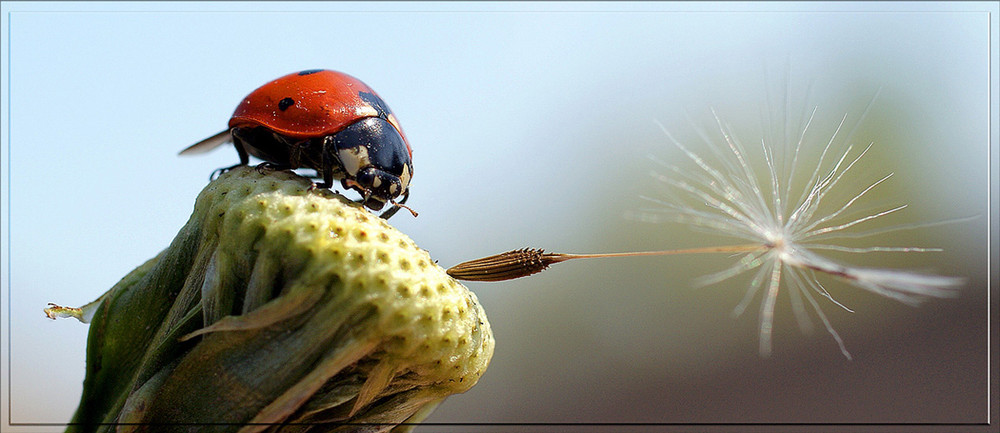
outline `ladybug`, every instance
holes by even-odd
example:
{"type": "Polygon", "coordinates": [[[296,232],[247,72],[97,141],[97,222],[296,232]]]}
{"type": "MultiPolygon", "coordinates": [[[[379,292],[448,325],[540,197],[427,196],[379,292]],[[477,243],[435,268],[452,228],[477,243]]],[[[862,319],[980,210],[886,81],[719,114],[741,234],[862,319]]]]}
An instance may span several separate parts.
{"type": "Polygon", "coordinates": [[[373,210],[380,210],[387,202],[393,206],[380,216],[388,219],[401,207],[412,210],[402,205],[409,197],[409,183],[413,173],[411,148],[396,118],[383,100],[368,86],[352,76],[332,70],[314,69],[289,74],[267,83],[252,92],[238,105],[229,122],[230,128],[180,151],[181,155],[201,153],[227,143],[233,143],[240,157],[240,163],[229,168],[249,164],[249,154],[278,169],[313,168],[322,182],[317,187],[330,188],[336,178],[345,189],[354,189],[362,195],[361,204],[373,210]]]}

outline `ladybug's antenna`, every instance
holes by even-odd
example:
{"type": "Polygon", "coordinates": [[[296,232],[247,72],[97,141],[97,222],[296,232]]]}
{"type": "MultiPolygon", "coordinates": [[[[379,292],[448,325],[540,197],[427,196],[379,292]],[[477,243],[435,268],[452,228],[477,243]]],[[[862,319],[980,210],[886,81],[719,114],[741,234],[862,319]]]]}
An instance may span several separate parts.
{"type": "Polygon", "coordinates": [[[389,200],[389,202],[393,207],[379,216],[382,218],[387,219],[395,214],[400,208],[404,208],[410,212],[413,217],[417,217],[418,213],[411,208],[403,204],[408,200],[409,196],[409,187],[403,193],[403,198],[398,202],[392,199],[389,200]]]}
{"type": "Polygon", "coordinates": [[[398,203],[392,200],[388,200],[392,207],[381,214],[380,218],[384,219],[388,219],[391,217],[401,208],[405,209],[411,213],[413,217],[417,217],[418,213],[411,208],[401,203],[398,203]]]}
{"type": "Polygon", "coordinates": [[[399,207],[405,209],[410,212],[413,217],[417,217],[418,213],[411,208],[401,203],[396,203],[395,201],[391,200],[390,201],[396,211],[399,207]]]}

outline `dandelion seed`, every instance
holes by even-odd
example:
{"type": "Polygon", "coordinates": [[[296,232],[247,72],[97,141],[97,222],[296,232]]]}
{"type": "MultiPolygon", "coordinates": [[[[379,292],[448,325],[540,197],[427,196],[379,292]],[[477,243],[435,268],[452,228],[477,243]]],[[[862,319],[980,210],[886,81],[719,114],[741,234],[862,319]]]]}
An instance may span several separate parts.
{"type": "MultiPolygon", "coordinates": [[[[849,141],[858,125],[841,137],[849,115],[843,115],[829,139],[824,139],[817,162],[809,166],[804,152],[814,140],[809,133],[819,107],[812,109],[796,138],[788,149],[781,140],[760,139],[759,151],[767,170],[757,171],[751,163],[753,156],[727,123],[712,109],[717,131],[713,135],[699,129],[698,133],[711,153],[707,158],[692,151],[660,124],[662,131],[695,167],[694,170],[662,162],[667,174],[653,173],[654,177],[664,183],[666,199],[645,198],[659,207],[628,215],[644,222],[677,222],[718,235],[725,235],[751,242],[733,245],[654,251],[587,254],[547,253],[540,249],[525,248],[462,263],[447,270],[453,278],[474,281],[501,281],[533,275],[558,262],[580,259],[686,254],[724,253],[741,254],[733,265],[697,280],[700,285],[717,284],[747,273],[753,274],[742,300],[734,307],[733,316],[738,318],[762,292],[759,314],[759,350],[762,357],[770,356],[777,295],[787,290],[796,322],[805,332],[812,329],[807,303],[848,360],[852,357],[821,307],[816,294],[845,311],[854,311],[835,299],[817,277],[821,274],[832,276],[852,285],[914,306],[929,298],[955,297],[965,279],[899,270],[858,267],[834,261],[813,251],[822,250],[855,254],[939,252],[938,248],[903,246],[874,246],[862,247],[838,245],[835,240],[852,239],[973,219],[965,218],[922,224],[913,224],[856,231],[872,222],[905,209],[906,205],[863,210],[858,208],[863,199],[893,177],[891,172],[845,195],[852,177],[861,177],[859,164],[875,144],[870,142],[858,152],[852,145],[837,153],[834,143],[849,141]]],[[[858,119],[864,119],[878,93],[858,119]]]]}
{"type": "Polygon", "coordinates": [[[714,110],[715,136],[699,131],[715,159],[703,157],[678,140],[660,123],[662,131],[693,165],[694,169],[665,164],[668,174],[653,174],[667,186],[668,200],[643,197],[659,206],[634,215],[638,220],[679,222],[760,245],[760,249],[748,252],[730,267],[698,280],[701,285],[716,284],[747,273],[754,273],[745,295],[733,311],[734,316],[740,316],[759,293],[763,292],[759,315],[759,352],[765,357],[770,354],[777,296],[783,290],[788,290],[796,320],[804,331],[811,327],[805,304],[809,305],[836,341],[845,357],[851,358],[844,343],[822,310],[815,294],[848,311],[852,310],[835,300],[817,278],[817,274],[831,275],[857,287],[915,306],[925,299],[955,296],[964,279],[898,270],[865,268],[840,263],[817,254],[812,250],[829,250],[850,253],[941,251],[933,248],[884,246],[852,247],[835,244],[832,240],[861,237],[888,231],[921,227],[912,225],[864,232],[851,231],[870,222],[906,209],[904,205],[862,212],[856,208],[862,199],[892,177],[890,172],[843,199],[838,187],[850,176],[860,175],[858,165],[872,147],[872,142],[858,152],[851,146],[835,157],[834,142],[848,141],[839,137],[848,116],[843,117],[832,136],[827,140],[814,167],[806,170],[803,150],[810,145],[809,130],[817,111],[814,107],[791,150],[791,164],[785,165],[787,154],[782,144],[761,140],[758,148],[767,170],[763,174],[754,170],[746,147],[714,110]],[[685,205],[693,200],[699,202],[697,206],[685,205]]]}

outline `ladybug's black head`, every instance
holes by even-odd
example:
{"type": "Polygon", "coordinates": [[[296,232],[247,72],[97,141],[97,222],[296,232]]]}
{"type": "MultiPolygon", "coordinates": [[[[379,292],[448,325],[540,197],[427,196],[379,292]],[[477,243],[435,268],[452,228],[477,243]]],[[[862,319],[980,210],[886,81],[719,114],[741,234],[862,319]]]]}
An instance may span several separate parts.
{"type": "Polygon", "coordinates": [[[345,187],[353,187],[365,196],[364,206],[374,210],[380,210],[386,203],[394,200],[405,192],[408,187],[408,172],[408,166],[404,166],[404,172],[402,176],[386,172],[372,166],[362,168],[357,174],[353,182],[344,179],[343,183],[345,187]]]}
{"type": "Polygon", "coordinates": [[[386,120],[376,117],[369,117],[355,123],[332,136],[332,148],[327,149],[336,151],[336,159],[343,168],[345,175],[342,181],[343,187],[355,189],[364,196],[366,208],[377,210],[404,194],[408,189],[413,171],[408,149],[400,133],[386,120]]]}

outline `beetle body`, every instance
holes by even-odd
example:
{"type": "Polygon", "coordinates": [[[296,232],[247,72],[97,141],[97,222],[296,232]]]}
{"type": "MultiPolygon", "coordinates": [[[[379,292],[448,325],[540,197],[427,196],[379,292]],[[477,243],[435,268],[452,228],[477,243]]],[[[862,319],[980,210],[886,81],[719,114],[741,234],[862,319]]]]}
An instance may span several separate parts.
{"type": "Polygon", "coordinates": [[[387,202],[394,205],[383,217],[391,216],[408,197],[410,180],[412,176],[412,150],[396,118],[382,99],[368,86],[354,77],[333,70],[307,70],[283,76],[266,84],[248,94],[237,107],[229,122],[229,129],[185,149],[181,154],[190,154],[209,150],[228,142],[234,143],[242,165],[248,164],[250,155],[283,169],[309,168],[315,170],[323,182],[316,186],[329,188],[335,180],[340,180],[344,188],[354,189],[362,195],[364,206],[379,211],[387,202]],[[402,200],[398,204],[395,199],[401,196],[402,200]]]}

